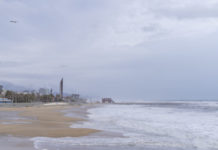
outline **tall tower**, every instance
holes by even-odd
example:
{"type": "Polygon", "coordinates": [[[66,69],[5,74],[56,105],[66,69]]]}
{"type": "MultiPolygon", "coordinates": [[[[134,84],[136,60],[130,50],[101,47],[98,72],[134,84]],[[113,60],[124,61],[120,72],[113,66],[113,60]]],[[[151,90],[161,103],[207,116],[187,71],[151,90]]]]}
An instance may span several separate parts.
{"type": "Polygon", "coordinates": [[[63,99],[63,77],[60,82],[60,97],[62,101],[63,99]]]}
{"type": "Polygon", "coordinates": [[[3,91],[3,87],[4,86],[0,85],[0,95],[3,91]]]}

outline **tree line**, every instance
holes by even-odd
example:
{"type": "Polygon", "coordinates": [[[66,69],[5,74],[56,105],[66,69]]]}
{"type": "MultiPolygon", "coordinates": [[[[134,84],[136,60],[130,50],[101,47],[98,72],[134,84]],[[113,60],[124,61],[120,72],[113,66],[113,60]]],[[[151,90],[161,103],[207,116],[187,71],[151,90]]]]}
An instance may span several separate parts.
{"type": "Polygon", "coordinates": [[[37,93],[38,94],[33,93],[29,94],[17,93],[13,91],[7,91],[5,95],[5,98],[7,98],[13,101],[13,103],[24,103],[39,102],[46,102],[61,101],[60,96],[58,95],[54,96],[53,94],[45,95],[41,95],[37,93]]]}

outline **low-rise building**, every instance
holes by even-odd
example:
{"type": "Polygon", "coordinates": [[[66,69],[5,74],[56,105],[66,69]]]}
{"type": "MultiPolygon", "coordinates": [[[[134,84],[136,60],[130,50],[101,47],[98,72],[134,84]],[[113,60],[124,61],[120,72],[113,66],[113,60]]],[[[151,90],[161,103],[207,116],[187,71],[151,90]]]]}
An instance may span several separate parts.
{"type": "Polygon", "coordinates": [[[5,98],[0,98],[0,104],[7,103],[12,103],[12,100],[5,98]]]}
{"type": "Polygon", "coordinates": [[[102,98],[102,103],[107,103],[111,104],[112,103],[116,103],[110,98],[102,98]]]}
{"type": "Polygon", "coordinates": [[[2,85],[0,85],[0,97],[4,97],[7,91],[7,90],[4,89],[2,85]]]}
{"type": "Polygon", "coordinates": [[[26,95],[28,94],[31,94],[31,91],[26,90],[20,93],[26,95]]]}
{"type": "Polygon", "coordinates": [[[71,95],[72,99],[80,99],[80,95],[78,94],[73,94],[71,95]]]}
{"type": "Polygon", "coordinates": [[[7,92],[7,90],[3,89],[2,93],[0,94],[3,96],[5,96],[7,92]]]}

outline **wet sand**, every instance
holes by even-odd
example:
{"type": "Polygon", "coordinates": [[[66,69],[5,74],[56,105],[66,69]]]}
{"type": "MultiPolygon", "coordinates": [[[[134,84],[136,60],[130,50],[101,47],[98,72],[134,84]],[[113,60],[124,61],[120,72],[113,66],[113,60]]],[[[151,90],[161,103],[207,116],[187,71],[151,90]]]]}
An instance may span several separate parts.
{"type": "MultiPolygon", "coordinates": [[[[25,118],[26,119],[20,119],[16,120],[16,122],[13,120],[0,120],[0,135],[2,136],[6,136],[11,135],[17,137],[56,137],[54,138],[63,137],[73,137],[86,136],[92,133],[95,133],[99,131],[93,129],[75,128],[70,128],[70,124],[80,121],[84,121],[84,119],[78,118],[73,118],[65,116],[64,115],[61,111],[72,108],[77,108],[81,106],[73,106],[69,105],[65,106],[57,106],[53,105],[49,106],[39,105],[41,106],[21,107],[6,107],[8,108],[2,107],[0,108],[0,113],[2,112],[1,111],[8,112],[16,112],[21,116],[25,118]],[[7,121],[7,124],[3,123],[7,121]]],[[[85,108],[80,108],[85,110],[81,112],[86,113],[85,108]]]]}

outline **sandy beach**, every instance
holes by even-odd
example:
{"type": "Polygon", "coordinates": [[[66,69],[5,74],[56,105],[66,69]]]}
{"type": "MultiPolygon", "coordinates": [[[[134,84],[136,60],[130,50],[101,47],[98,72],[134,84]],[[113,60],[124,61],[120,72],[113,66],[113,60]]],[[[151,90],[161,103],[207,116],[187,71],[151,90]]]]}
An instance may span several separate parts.
{"type": "MultiPolygon", "coordinates": [[[[70,128],[70,125],[79,121],[84,121],[84,119],[78,118],[73,118],[65,116],[63,112],[61,112],[61,111],[75,107],[76,108],[81,106],[61,105],[50,105],[44,106],[46,105],[39,105],[41,106],[21,107],[2,107],[0,108],[0,112],[16,112],[19,116],[23,117],[21,119],[13,120],[7,119],[9,120],[0,120],[0,136],[5,136],[9,135],[17,137],[56,137],[54,138],[63,137],[74,137],[85,136],[99,131],[93,129],[75,128],[70,128]]],[[[84,109],[82,113],[86,113],[84,109]]]]}
{"type": "Polygon", "coordinates": [[[217,138],[218,126],[217,128],[218,116],[218,103],[213,101],[179,102],[169,102],[162,103],[158,102],[154,103],[133,104],[93,105],[89,104],[79,105],[58,105],[54,104],[44,105],[18,105],[12,106],[0,105],[0,141],[1,149],[10,150],[97,150],[109,150],[113,149],[124,150],[184,150],[214,150],[218,148],[217,138]]]}

